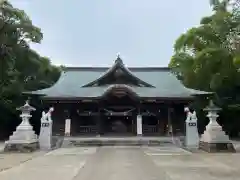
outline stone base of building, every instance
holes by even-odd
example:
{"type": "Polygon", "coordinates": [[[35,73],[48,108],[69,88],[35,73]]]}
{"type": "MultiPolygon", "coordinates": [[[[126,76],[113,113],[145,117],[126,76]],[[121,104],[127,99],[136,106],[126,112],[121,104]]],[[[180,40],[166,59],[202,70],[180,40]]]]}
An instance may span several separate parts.
{"type": "Polygon", "coordinates": [[[95,137],[91,138],[77,137],[64,137],[64,139],[62,143],[62,147],[66,148],[67,147],[79,147],[98,146],[159,146],[171,145],[173,144],[172,139],[171,137],[140,137],[136,136],[134,137],[118,137],[95,137]]]}
{"type": "Polygon", "coordinates": [[[33,142],[29,143],[6,143],[5,145],[4,152],[13,152],[28,153],[33,152],[39,149],[39,143],[37,142],[33,142]]]}
{"type": "Polygon", "coordinates": [[[231,142],[227,143],[212,143],[200,141],[199,146],[199,148],[205,151],[210,153],[225,152],[232,152],[232,153],[236,152],[236,151],[232,143],[231,142]]]}

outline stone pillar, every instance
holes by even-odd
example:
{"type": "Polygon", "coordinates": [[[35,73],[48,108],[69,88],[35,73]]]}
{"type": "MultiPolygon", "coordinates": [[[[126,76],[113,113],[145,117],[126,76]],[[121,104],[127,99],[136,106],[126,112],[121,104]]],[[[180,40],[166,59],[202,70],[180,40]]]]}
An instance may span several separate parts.
{"type": "Polygon", "coordinates": [[[185,142],[185,146],[190,149],[198,149],[199,147],[199,137],[197,125],[197,118],[195,110],[192,114],[189,109],[190,108],[185,108],[185,111],[187,115],[186,122],[185,120],[186,126],[186,131],[185,142]]]}
{"type": "Polygon", "coordinates": [[[51,113],[52,113],[54,109],[52,108],[50,108],[48,112],[48,113],[44,114],[46,113],[43,111],[41,121],[41,127],[40,131],[39,140],[40,149],[43,150],[50,150],[52,147],[52,124],[51,113]]]}
{"type": "Polygon", "coordinates": [[[137,134],[138,136],[142,136],[142,115],[137,115],[137,134]]]}
{"type": "Polygon", "coordinates": [[[211,100],[210,103],[208,107],[204,109],[204,110],[208,112],[207,117],[208,117],[210,121],[208,125],[207,124],[206,129],[202,135],[200,141],[200,148],[208,152],[221,152],[225,151],[230,152],[235,152],[235,150],[232,143],[229,138],[222,129],[222,127],[218,124],[216,120],[219,115],[217,113],[222,109],[215,106],[211,100]]]}
{"type": "Polygon", "coordinates": [[[8,141],[5,142],[5,146],[4,151],[13,151],[26,152],[30,152],[38,149],[39,146],[37,136],[33,130],[33,128],[29,122],[29,119],[32,117],[30,113],[36,109],[29,105],[28,101],[26,101],[25,105],[19,108],[16,109],[20,111],[23,113],[19,116],[22,118],[22,121],[18,127],[17,125],[16,131],[10,136],[8,141]]]}
{"type": "Polygon", "coordinates": [[[70,136],[71,134],[71,119],[69,118],[67,119],[65,119],[65,136],[70,136]]]}

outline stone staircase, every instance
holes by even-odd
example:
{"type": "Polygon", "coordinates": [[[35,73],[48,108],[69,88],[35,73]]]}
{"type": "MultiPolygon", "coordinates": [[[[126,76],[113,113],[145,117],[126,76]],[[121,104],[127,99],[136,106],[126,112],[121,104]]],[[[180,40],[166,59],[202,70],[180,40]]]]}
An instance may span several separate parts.
{"type": "Polygon", "coordinates": [[[85,137],[87,138],[81,137],[65,137],[64,139],[61,147],[78,147],[97,146],[162,146],[173,145],[173,142],[171,137],[95,137],[91,138],[85,137]]]}

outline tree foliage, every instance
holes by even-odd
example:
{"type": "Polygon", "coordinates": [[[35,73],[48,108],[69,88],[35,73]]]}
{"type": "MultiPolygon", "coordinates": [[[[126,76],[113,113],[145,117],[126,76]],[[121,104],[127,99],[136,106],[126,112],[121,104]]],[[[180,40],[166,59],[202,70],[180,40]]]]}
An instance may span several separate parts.
{"type": "Polygon", "coordinates": [[[40,28],[34,26],[30,19],[24,11],[13,7],[9,1],[5,0],[1,0],[0,3],[0,107],[1,119],[0,124],[7,120],[13,119],[9,117],[15,117],[16,113],[15,108],[23,103],[23,97],[21,93],[24,91],[30,91],[45,88],[50,86],[59,78],[60,68],[51,64],[50,58],[40,56],[39,54],[30,47],[29,43],[40,43],[43,37],[43,35],[40,28]]]}
{"type": "Polygon", "coordinates": [[[239,72],[240,64],[240,11],[239,0],[211,0],[210,2],[213,9],[213,14],[210,16],[202,18],[198,27],[193,27],[179,37],[176,41],[174,47],[174,54],[169,65],[178,78],[188,87],[206,91],[215,92],[215,101],[224,108],[224,111],[239,111],[240,103],[240,70],[239,72]]]}

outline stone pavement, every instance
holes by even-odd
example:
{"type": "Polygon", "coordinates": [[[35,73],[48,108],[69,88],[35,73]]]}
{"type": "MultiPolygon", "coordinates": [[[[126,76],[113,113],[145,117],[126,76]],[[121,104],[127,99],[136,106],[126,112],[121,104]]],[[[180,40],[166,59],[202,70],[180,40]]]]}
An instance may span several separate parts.
{"type": "Polygon", "coordinates": [[[34,152],[36,153],[26,154],[17,153],[15,154],[10,153],[8,154],[0,153],[0,173],[7,170],[13,168],[11,167],[16,167],[23,163],[24,163],[33,159],[37,157],[42,155],[44,153],[42,152],[34,152]]]}
{"type": "MultiPolygon", "coordinates": [[[[38,154],[29,158],[25,162],[21,162],[17,164],[12,163],[12,167],[1,171],[0,176],[0,180],[39,180],[43,179],[60,180],[124,180],[189,180],[198,180],[202,179],[209,180],[240,180],[240,154],[212,154],[202,153],[194,154],[174,146],[164,147],[126,147],[114,146],[112,147],[89,147],[85,148],[81,147],[77,148],[63,148],[52,151],[43,155],[38,154]]],[[[12,161],[21,157],[24,159],[28,155],[18,154],[2,154],[0,162],[0,165],[12,161]]]]}

